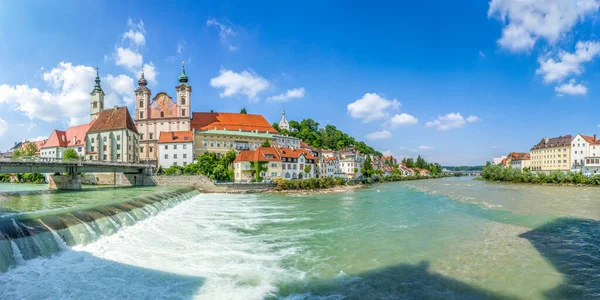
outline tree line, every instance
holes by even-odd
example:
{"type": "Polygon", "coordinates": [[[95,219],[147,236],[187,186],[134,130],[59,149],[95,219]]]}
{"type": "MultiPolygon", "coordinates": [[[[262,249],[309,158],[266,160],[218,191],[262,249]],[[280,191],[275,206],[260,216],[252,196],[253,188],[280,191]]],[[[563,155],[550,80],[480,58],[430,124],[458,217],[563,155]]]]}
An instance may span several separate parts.
{"type": "Polygon", "coordinates": [[[428,162],[419,155],[415,161],[413,158],[403,158],[402,163],[408,168],[416,168],[425,169],[429,171],[431,175],[437,175],[442,173],[442,166],[438,163],[430,163],[428,162]]]}
{"type": "Polygon", "coordinates": [[[348,148],[352,146],[361,153],[381,156],[381,152],[377,151],[373,148],[336,128],[334,125],[327,125],[323,128],[321,128],[319,123],[309,118],[298,122],[294,120],[289,121],[290,131],[284,129],[280,129],[278,123],[274,123],[273,127],[282,134],[298,138],[305,142],[309,145],[316,148],[332,150],[340,150],[348,148]]]}
{"type": "Polygon", "coordinates": [[[584,175],[580,172],[570,172],[554,171],[547,174],[543,172],[533,172],[528,169],[521,171],[520,169],[512,168],[505,168],[499,165],[495,165],[488,163],[483,169],[482,175],[483,179],[490,181],[496,181],[518,183],[547,184],[571,184],[594,185],[600,185],[600,174],[589,177],[584,175]]]}

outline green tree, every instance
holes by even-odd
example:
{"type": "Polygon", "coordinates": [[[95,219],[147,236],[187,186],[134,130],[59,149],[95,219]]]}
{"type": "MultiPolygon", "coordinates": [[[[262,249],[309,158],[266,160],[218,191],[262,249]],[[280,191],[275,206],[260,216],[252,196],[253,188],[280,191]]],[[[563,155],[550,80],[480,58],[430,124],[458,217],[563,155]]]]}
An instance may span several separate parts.
{"type": "Polygon", "coordinates": [[[79,159],[79,156],[75,150],[71,148],[68,148],[63,154],[63,159],[79,159]]]}
{"type": "Polygon", "coordinates": [[[246,108],[242,108],[240,112],[240,114],[247,114],[247,112],[246,108]]]}
{"type": "Polygon", "coordinates": [[[373,170],[372,160],[370,155],[367,155],[362,168],[362,173],[365,177],[369,178],[370,176],[371,178],[374,173],[374,168],[373,170]]]}
{"type": "Polygon", "coordinates": [[[427,168],[427,162],[419,155],[417,158],[415,165],[418,168],[424,169],[427,168]]]}
{"type": "Polygon", "coordinates": [[[29,157],[36,156],[38,150],[36,144],[32,142],[27,142],[19,149],[15,150],[12,154],[13,158],[22,157],[29,157]]]}
{"type": "Polygon", "coordinates": [[[304,173],[307,175],[311,172],[312,168],[311,165],[305,165],[304,169],[304,173]]]}
{"type": "Polygon", "coordinates": [[[256,182],[260,182],[264,179],[260,176],[260,173],[268,171],[267,162],[261,161],[255,161],[250,163],[252,169],[252,173],[255,178],[254,181],[256,182]]]}
{"type": "Polygon", "coordinates": [[[354,168],[353,170],[355,174],[358,173],[359,169],[358,168],[354,168]]]}
{"type": "Polygon", "coordinates": [[[271,147],[270,142],[267,140],[265,140],[261,146],[264,147],[271,147]]]}
{"type": "Polygon", "coordinates": [[[275,130],[279,132],[281,131],[279,127],[279,124],[277,123],[273,123],[272,126],[275,130]]]}

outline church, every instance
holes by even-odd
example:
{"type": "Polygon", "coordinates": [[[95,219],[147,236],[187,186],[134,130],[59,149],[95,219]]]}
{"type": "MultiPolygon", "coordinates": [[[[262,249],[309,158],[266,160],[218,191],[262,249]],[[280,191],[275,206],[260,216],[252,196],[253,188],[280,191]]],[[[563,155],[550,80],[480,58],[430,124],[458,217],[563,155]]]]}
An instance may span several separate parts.
{"type": "Polygon", "coordinates": [[[179,79],[179,83],[175,88],[175,100],[165,92],[160,92],[153,97],[151,91],[147,86],[148,83],[144,76],[143,70],[138,81],[138,87],[135,91],[136,98],[136,107],[135,112],[136,124],[140,137],[140,162],[157,163],[159,154],[158,147],[158,141],[161,132],[190,131],[190,119],[191,95],[192,89],[188,82],[188,78],[185,72],[185,66],[182,62],[182,70],[179,79]]]}

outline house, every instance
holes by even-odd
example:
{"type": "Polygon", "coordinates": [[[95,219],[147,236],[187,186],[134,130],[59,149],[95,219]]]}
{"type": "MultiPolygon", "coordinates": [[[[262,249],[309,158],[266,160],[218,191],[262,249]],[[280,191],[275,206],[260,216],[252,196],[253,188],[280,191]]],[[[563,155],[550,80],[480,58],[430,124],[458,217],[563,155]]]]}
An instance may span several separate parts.
{"type": "Polygon", "coordinates": [[[592,136],[586,136],[581,134],[577,134],[573,139],[571,143],[571,154],[570,163],[571,171],[576,172],[583,171],[582,167],[586,164],[585,162],[586,158],[595,157],[600,154],[600,145],[597,140],[595,134],[592,136]]]}
{"type": "Polygon", "coordinates": [[[591,156],[589,157],[585,157],[584,160],[582,167],[582,173],[587,176],[592,176],[600,174],[600,156],[591,156]]]}
{"type": "Polygon", "coordinates": [[[501,157],[497,157],[493,158],[493,164],[495,165],[499,165],[501,164],[503,159],[507,158],[507,156],[499,156],[501,157]]]}
{"type": "Polygon", "coordinates": [[[159,165],[164,168],[168,168],[172,166],[186,166],[194,162],[194,137],[192,131],[176,131],[170,132],[164,131],[160,133],[158,141],[159,161],[159,165]]]}
{"type": "Polygon", "coordinates": [[[242,150],[233,162],[234,170],[234,177],[236,182],[246,182],[254,179],[255,177],[256,168],[255,163],[261,163],[266,170],[263,170],[260,175],[266,179],[278,179],[282,177],[282,161],[275,147],[259,147],[254,150],[242,150]]]}
{"type": "Polygon", "coordinates": [[[507,156],[506,160],[507,160],[508,167],[521,170],[522,171],[526,168],[530,167],[530,153],[512,152],[507,156]]]}
{"type": "Polygon", "coordinates": [[[195,155],[199,156],[207,152],[215,153],[219,156],[223,155],[232,150],[240,151],[247,150],[255,150],[263,145],[264,141],[269,141],[270,144],[274,144],[275,139],[274,135],[279,134],[268,122],[263,116],[250,114],[226,113],[194,113],[191,122],[191,127],[194,132],[195,155]]]}
{"type": "Polygon", "coordinates": [[[284,148],[299,148],[300,146],[301,140],[298,138],[290,136],[278,134],[273,134],[273,145],[275,145],[284,148]]]}
{"type": "Polygon", "coordinates": [[[422,176],[430,176],[430,172],[428,170],[419,168],[413,168],[415,174],[422,176]]]}
{"type": "Polygon", "coordinates": [[[326,156],[319,158],[319,164],[320,176],[321,178],[332,177],[338,177],[340,173],[339,160],[337,157],[331,156],[326,156]]]}
{"type": "Polygon", "coordinates": [[[405,167],[407,166],[403,163],[399,165],[399,171],[400,171],[402,176],[414,176],[415,174],[415,173],[412,169],[405,167]]]}
{"type": "Polygon", "coordinates": [[[316,158],[306,149],[273,147],[280,158],[282,163],[282,178],[287,179],[292,179],[315,178],[315,166],[317,162],[316,158]]]}
{"type": "Polygon", "coordinates": [[[66,131],[54,130],[46,142],[39,143],[40,157],[48,159],[62,159],[67,149],[72,149],[77,153],[79,157],[84,158],[86,153],[85,144],[85,138],[88,131],[91,127],[95,120],[90,123],[68,128],[66,131]]]}
{"type": "Polygon", "coordinates": [[[353,148],[351,148],[340,151],[340,171],[348,176],[348,178],[358,178],[362,175],[361,171],[365,158],[363,154],[353,148]]]}
{"type": "MultiPolygon", "coordinates": [[[[139,162],[140,145],[139,140],[139,134],[136,126],[127,108],[128,107],[119,107],[115,106],[114,108],[101,111],[87,132],[85,140],[86,150],[86,159],[103,161],[136,163],[139,162]]],[[[46,144],[50,143],[52,136],[46,144]]]]}
{"type": "Polygon", "coordinates": [[[545,137],[538,143],[532,147],[530,151],[531,169],[533,171],[550,173],[552,171],[567,171],[571,170],[571,152],[573,137],[574,136],[568,135],[550,138],[545,137]]]}

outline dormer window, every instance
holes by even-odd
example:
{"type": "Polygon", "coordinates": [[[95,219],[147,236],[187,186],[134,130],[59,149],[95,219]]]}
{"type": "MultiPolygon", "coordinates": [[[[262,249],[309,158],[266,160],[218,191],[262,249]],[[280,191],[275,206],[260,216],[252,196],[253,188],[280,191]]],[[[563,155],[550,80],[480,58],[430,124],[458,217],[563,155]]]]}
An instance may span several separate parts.
{"type": "Polygon", "coordinates": [[[161,111],[160,116],[160,117],[164,117],[164,112],[161,111]]]}

